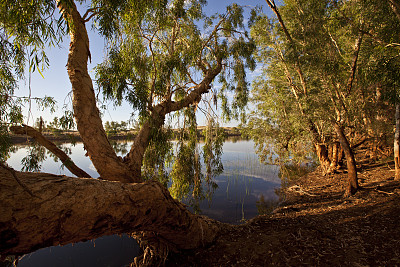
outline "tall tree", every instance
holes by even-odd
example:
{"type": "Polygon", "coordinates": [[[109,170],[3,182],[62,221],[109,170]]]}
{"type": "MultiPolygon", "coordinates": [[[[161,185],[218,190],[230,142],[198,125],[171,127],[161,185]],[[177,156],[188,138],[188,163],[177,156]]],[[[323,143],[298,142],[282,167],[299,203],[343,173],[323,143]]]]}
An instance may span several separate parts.
{"type": "MultiPolygon", "coordinates": [[[[244,109],[247,101],[248,90],[245,75],[246,68],[254,69],[255,64],[252,55],[255,46],[245,33],[243,22],[243,9],[235,4],[227,8],[225,14],[206,17],[202,12],[203,1],[115,1],[101,0],[92,2],[92,7],[82,16],[73,0],[57,0],[15,4],[14,16],[26,19],[28,24],[9,23],[4,14],[8,14],[10,2],[2,6],[1,27],[18,36],[15,26],[22,27],[35,23],[22,15],[29,9],[39,21],[54,21],[53,17],[47,17],[38,9],[44,4],[52,6],[56,4],[67,24],[70,41],[67,68],[73,91],[73,114],[87,153],[102,180],[72,179],[38,174],[29,175],[29,181],[24,179],[25,175],[2,166],[2,177],[6,177],[1,195],[1,210],[2,255],[11,253],[20,254],[45,246],[87,239],[101,234],[132,232],[148,247],[148,254],[163,257],[170,251],[199,247],[213,241],[222,228],[220,223],[201,216],[193,215],[171,197],[161,184],[155,181],[146,181],[142,174],[143,160],[147,152],[155,158],[161,154],[161,159],[150,162],[162,169],[168,149],[154,150],[154,146],[165,141],[162,131],[167,115],[173,113],[184,116],[186,128],[183,136],[189,136],[189,142],[180,142],[180,153],[174,165],[173,173],[184,174],[197,184],[201,181],[194,175],[199,168],[194,147],[197,136],[193,131],[196,125],[195,111],[204,94],[212,92],[216,102],[216,96],[222,97],[226,113],[238,117],[244,109]],[[105,96],[118,104],[125,98],[132,105],[133,111],[139,112],[141,124],[139,131],[128,154],[122,158],[117,156],[108,139],[100,117],[93,84],[88,72],[88,60],[91,55],[86,23],[94,18],[100,32],[109,42],[106,59],[97,69],[97,79],[99,87],[105,96]],[[36,237],[25,235],[21,221],[31,214],[39,214],[47,228],[45,233],[38,228],[32,232],[36,237]],[[218,92],[212,85],[218,75],[225,90],[218,92]],[[79,225],[88,230],[79,234],[73,229],[67,230],[67,225],[79,225]],[[93,182],[113,195],[115,199],[91,186],[93,182]],[[232,91],[235,96],[230,110],[226,95],[232,91]],[[95,199],[105,210],[97,209],[86,198],[95,199]],[[8,192],[21,197],[18,203],[7,196],[8,192]],[[108,214],[116,204],[121,214],[108,214]],[[188,161],[179,161],[189,155],[191,165],[187,166],[188,161]],[[76,193],[80,191],[82,195],[70,196],[69,189],[76,193]],[[20,205],[20,215],[12,213],[20,205]],[[16,182],[23,186],[16,188],[11,185],[16,182]],[[37,191],[38,187],[47,187],[45,191],[37,191]],[[157,220],[166,227],[163,231],[157,220]],[[74,199],[83,200],[78,202],[67,202],[74,199]],[[199,25],[204,25],[204,30],[200,30],[199,25]],[[104,179],[120,183],[109,183],[104,179]],[[130,216],[128,210],[133,212],[130,216]]],[[[204,155],[210,157],[205,165],[221,169],[218,159],[220,151],[219,138],[204,155]]],[[[40,38],[44,33],[39,31],[35,38],[40,38]]],[[[143,257],[147,262],[152,257],[143,257]]]]}
{"type": "MultiPolygon", "coordinates": [[[[398,99],[398,95],[396,95],[395,99],[397,100],[396,102],[395,124],[394,148],[394,152],[395,172],[395,177],[396,179],[400,179],[400,104],[398,99]]],[[[389,4],[397,18],[400,22],[400,4],[398,1],[392,0],[388,0],[389,4]]]]}
{"type": "MultiPolygon", "coordinates": [[[[276,15],[276,21],[265,16],[259,18],[252,28],[252,34],[258,46],[258,59],[265,64],[265,79],[261,78],[254,84],[253,88],[258,110],[262,110],[262,114],[255,112],[250,118],[249,131],[256,139],[256,143],[262,149],[266,141],[257,137],[263,132],[273,139],[278,139],[276,149],[289,150],[289,158],[293,160],[301,148],[310,148],[303,143],[307,140],[314,145],[321,164],[327,172],[335,170],[335,158],[328,159],[328,147],[332,146],[332,152],[338,141],[345,152],[347,162],[349,185],[346,191],[347,195],[353,194],[358,188],[356,167],[352,146],[368,138],[381,141],[390,124],[385,123],[385,127],[375,127],[387,117],[384,113],[382,98],[376,98],[378,89],[386,89],[389,83],[380,77],[374,80],[367,78],[374,76],[371,66],[377,69],[377,62],[373,62],[378,48],[375,38],[381,35],[386,41],[385,29],[391,28],[392,18],[379,18],[386,23],[376,28],[379,33],[371,33],[375,23],[370,17],[374,13],[365,1],[310,1],[288,0],[278,7],[273,0],[266,2],[276,15]],[[375,112],[375,117],[370,116],[371,112],[375,112]]],[[[388,59],[391,53],[385,53],[383,58],[388,59]]]]}

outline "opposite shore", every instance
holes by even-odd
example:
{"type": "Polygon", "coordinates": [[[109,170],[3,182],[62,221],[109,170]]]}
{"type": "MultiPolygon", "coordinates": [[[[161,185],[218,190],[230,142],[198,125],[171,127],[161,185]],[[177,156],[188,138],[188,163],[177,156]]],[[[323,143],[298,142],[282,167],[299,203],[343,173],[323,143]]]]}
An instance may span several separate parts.
{"type": "MultiPolygon", "coordinates": [[[[55,142],[80,142],[82,141],[78,131],[73,130],[63,131],[59,130],[55,131],[50,131],[46,130],[42,132],[42,133],[45,138],[50,141],[55,142]]],[[[109,140],[122,140],[133,141],[134,137],[136,136],[137,132],[136,130],[129,130],[125,131],[121,131],[116,133],[107,133],[109,140]]],[[[15,144],[19,144],[31,142],[34,138],[24,135],[10,134],[12,143],[15,144]]],[[[223,130],[226,137],[242,137],[240,130],[236,127],[222,127],[223,130]]],[[[203,126],[199,126],[197,129],[199,138],[204,137],[203,130],[207,127],[203,126]]],[[[178,129],[173,129],[173,135],[177,137],[178,129]]]]}

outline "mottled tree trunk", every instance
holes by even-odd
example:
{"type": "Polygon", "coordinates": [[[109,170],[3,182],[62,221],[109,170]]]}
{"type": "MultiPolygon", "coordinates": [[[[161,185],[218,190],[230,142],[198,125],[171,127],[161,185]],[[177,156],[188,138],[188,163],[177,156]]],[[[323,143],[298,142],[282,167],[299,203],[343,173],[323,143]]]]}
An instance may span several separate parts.
{"type": "Polygon", "coordinates": [[[356,167],[356,163],[355,161],[353,152],[345,135],[343,129],[339,124],[340,123],[335,122],[334,125],[335,130],[339,140],[340,144],[343,149],[346,159],[348,175],[348,186],[345,193],[345,196],[349,196],[355,194],[359,187],[356,167]]]}
{"type": "Polygon", "coordinates": [[[328,156],[328,151],[325,144],[319,144],[319,143],[315,145],[316,153],[318,157],[320,164],[320,166],[324,175],[328,174],[329,167],[331,163],[328,156]]]}
{"type": "Polygon", "coordinates": [[[396,105],[395,119],[395,123],[396,127],[395,128],[394,147],[394,152],[395,170],[395,177],[396,179],[400,179],[400,133],[400,105],[398,102],[396,105]]]}
{"type": "Polygon", "coordinates": [[[74,117],[81,137],[88,155],[99,174],[103,179],[124,182],[141,182],[140,176],[135,175],[131,169],[119,159],[109,142],[105,133],[97,106],[92,81],[88,73],[87,63],[90,55],[89,46],[89,41],[84,21],[77,10],[74,2],[68,3],[59,1],[59,7],[65,19],[69,22],[70,28],[70,37],[71,37],[67,67],[69,78],[72,85],[74,117]]]}
{"type": "Polygon", "coordinates": [[[331,145],[330,163],[330,165],[328,171],[329,175],[331,173],[333,173],[337,170],[338,166],[340,150],[340,143],[338,142],[333,142],[331,145]]]}
{"type": "Polygon", "coordinates": [[[172,251],[197,248],[209,244],[214,241],[222,227],[230,227],[206,217],[192,214],[179,202],[173,199],[165,188],[157,182],[149,182],[137,184],[127,184],[88,178],[74,178],[41,173],[28,173],[14,172],[24,187],[20,186],[10,170],[0,166],[0,252],[1,256],[10,255],[19,255],[31,252],[43,247],[84,241],[106,235],[136,232],[136,236],[141,236],[148,242],[157,242],[157,248],[163,247],[165,251],[172,251]],[[34,196],[27,192],[26,187],[31,191],[34,196]]]}

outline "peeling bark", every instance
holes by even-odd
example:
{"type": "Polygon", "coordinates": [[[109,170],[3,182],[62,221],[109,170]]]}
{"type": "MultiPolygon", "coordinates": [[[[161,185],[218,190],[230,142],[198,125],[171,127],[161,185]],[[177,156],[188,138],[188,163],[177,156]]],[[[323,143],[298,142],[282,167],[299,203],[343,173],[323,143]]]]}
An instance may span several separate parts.
{"type": "Polygon", "coordinates": [[[331,162],[328,170],[328,174],[335,173],[338,167],[339,157],[340,151],[340,143],[338,142],[333,142],[333,144],[331,146],[332,152],[330,158],[330,162],[331,162]]]}
{"type": "Polygon", "coordinates": [[[29,194],[16,181],[8,170],[0,166],[0,241],[0,252],[1,256],[12,255],[19,255],[31,252],[43,247],[72,243],[96,238],[100,236],[135,232],[149,242],[156,237],[156,241],[168,250],[172,251],[197,248],[212,243],[218,235],[220,230],[229,226],[213,220],[206,217],[192,214],[179,202],[171,197],[169,193],[162,185],[155,181],[135,184],[126,184],[88,178],[74,178],[41,173],[27,173],[15,172],[18,177],[37,197],[33,197],[29,194]]]}
{"type": "Polygon", "coordinates": [[[335,130],[339,140],[340,144],[343,149],[344,153],[346,157],[348,176],[348,186],[345,193],[345,196],[349,196],[355,194],[359,188],[358,181],[356,166],[356,162],[355,161],[353,152],[345,135],[342,127],[336,122],[335,121],[334,126],[335,130]]]}
{"type": "Polygon", "coordinates": [[[97,106],[92,81],[88,73],[87,63],[90,55],[89,46],[89,41],[84,21],[78,11],[74,2],[68,4],[64,1],[58,1],[60,9],[63,15],[64,19],[68,21],[70,26],[70,39],[71,37],[67,67],[69,78],[72,84],[74,117],[77,124],[77,127],[88,154],[93,164],[100,175],[104,179],[113,181],[130,182],[140,182],[142,179],[133,179],[141,176],[135,175],[132,170],[118,158],[115,152],[109,142],[105,133],[97,106]]]}
{"type": "Polygon", "coordinates": [[[14,134],[27,135],[34,138],[39,144],[43,146],[59,158],[64,165],[70,172],[78,177],[83,177],[90,178],[91,176],[81,169],[73,162],[69,156],[60,149],[53,143],[45,138],[42,134],[31,127],[26,125],[21,126],[11,126],[10,129],[14,134]]]}
{"type": "Polygon", "coordinates": [[[323,174],[326,175],[328,172],[329,167],[331,163],[328,156],[328,151],[325,145],[326,144],[321,144],[319,143],[315,145],[316,153],[318,157],[323,174]]]}

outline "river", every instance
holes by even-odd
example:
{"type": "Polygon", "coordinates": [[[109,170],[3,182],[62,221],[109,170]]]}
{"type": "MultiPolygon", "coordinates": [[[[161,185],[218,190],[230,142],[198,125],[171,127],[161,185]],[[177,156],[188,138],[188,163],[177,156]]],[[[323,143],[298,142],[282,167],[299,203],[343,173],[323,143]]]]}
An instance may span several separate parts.
{"type": "MultiPolygon", "coordinates": [[[[254,142],[241,140],[239,141],[225,141],[223,148],[222,160],[224,167],[224,172],[214,179],[218,186],[210,200],[205,200],[200,202],[201,213],[214,219],[229,223],[238,224],[254,217],[260,213],[268,212],[278,200],[275,190],[280,187],[279,166],[261,164],[254,150],[254,142]]],[[[94,240],[61,246],[45,248],[22,257],[18,265],[20,267],[31,266],[56,266],[61,267],[66,266],[113,266],[117,267],[128,265],[139,252],[139,247],[134,239],[125,236],[106,236],[94,240]]],[[[63,149],[69,150],[71,159],[80,167],[93,177],[98,177],[96,170],[85,154],[82,143],[70,144],[62,144],[63,149]]],[[[47,152],[41,164],[41,171],[57,174],[72,176],[70,172],[62,166],[61,161],[55,161],[47,152]]],[[[25,145],[18,145],[7,162],[12,167],[19,171],[22,167],[21,160],[27,155],[29,148],[25,145]]],[[[129,143],[119,143],[120,146],[129,148],[129,143]]]]}

